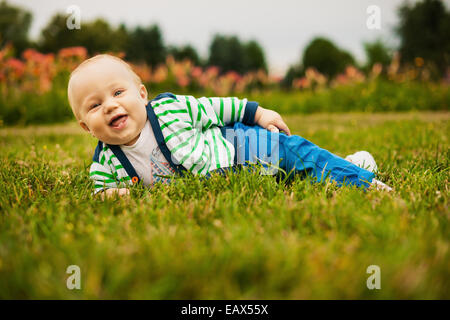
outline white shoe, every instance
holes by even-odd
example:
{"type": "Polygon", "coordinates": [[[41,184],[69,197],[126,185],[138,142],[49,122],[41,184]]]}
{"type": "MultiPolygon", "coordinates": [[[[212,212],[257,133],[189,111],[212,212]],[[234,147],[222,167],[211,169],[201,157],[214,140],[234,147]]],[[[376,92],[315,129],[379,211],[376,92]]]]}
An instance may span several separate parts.
{"type": "MultiPolygon", "coordinates": [[[[362,168],[375,173],[378,169],[375,161],[373,157],[369,152],[365,151],[359,151],[351,155],[349,155],[344,159],[362,168]]],[[[372,178],[370,189],[385,190],[390,192],[394,190],[384,183],[374,178],[372,178]]]]}
{"type": "Polygon", "coordinates": [[[378,170],[377,165],[373,157],[369,152],[365,151],[359,151],[351,155],[349,155],[344,159],[362,168],[375,173],[378,170]]]}

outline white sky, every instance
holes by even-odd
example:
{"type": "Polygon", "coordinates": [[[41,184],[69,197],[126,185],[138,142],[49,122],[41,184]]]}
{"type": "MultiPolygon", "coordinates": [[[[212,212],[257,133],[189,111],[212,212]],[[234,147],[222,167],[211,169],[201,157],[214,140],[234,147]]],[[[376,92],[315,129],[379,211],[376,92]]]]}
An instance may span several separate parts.
{"type": "Polygon", "coordinates": [[[326,36],[335,42],[338,46],[351,52],[359,62],[365,60],[363,41],[372,41],[379,37],[383,38],[387,43],[393,45],[397,43],[393,29],[398,22],[397,9],[404,0],[318,0],[314,1],[298,0],[163,0],[131,0],[125,1],[101,0],[8,0],[8,3],[22,6],[33,13],[33,21],[30,33],[32,38],[36,39],[42,29],[56,12],[66,13],[66,9],[71,5],[77,5],[81,10],[81,29],[84,22],[99,17],[105,18],[113,27],[123,22],[128,26],[159,24],[166,45],[181,45],[190,44],[194,46],[202,57],[207,57],[209,45],[215,33],[238,36],[243,41],[256,39],[264,49],[270,71],[274,74],[282,75],[289,65],[298,62],[305,47],[311,39],[317,36],[326,36]],[[369,15],[366,11],[369,5],[378,5],[381,10],[381,30],[370,30],[365,26],[369,15]]]}

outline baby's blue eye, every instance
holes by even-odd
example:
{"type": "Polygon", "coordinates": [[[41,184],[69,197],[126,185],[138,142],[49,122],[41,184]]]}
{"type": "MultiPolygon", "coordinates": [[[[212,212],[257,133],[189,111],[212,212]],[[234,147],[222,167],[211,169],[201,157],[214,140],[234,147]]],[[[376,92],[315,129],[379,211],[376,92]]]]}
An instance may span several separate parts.
{"type": "Polygon", "coordinates": [[[99,106],[98,102],[97,104],[94,104],[89,108],[92,109],[96,107],[99,106]]]}
{"type": "Polygon", "coordinates": [[[114,96],[116,96],[122,93],[124,91],[120,90],[117,90],[114,94],[114,96]]]}

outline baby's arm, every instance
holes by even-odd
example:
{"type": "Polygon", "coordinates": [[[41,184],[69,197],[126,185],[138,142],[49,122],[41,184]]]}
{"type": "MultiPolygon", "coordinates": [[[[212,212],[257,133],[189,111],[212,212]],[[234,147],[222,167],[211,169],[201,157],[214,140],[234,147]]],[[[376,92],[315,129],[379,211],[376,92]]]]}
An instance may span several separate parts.
{"type": "Polygon", "coordinates": [[[255,102],[244,99],[239,99],[235,97],[216,97],[210,98],[202,97],[197,100],[203,105],[207,105],[211,106],[224,126],[233,122],[242,122],[249,125],[257,124],[262,127],[270,131],[275,132],[283,131],[288,135],[290,135],[290,131],[288,127],[277,112],[263,108],[255,102]]]}

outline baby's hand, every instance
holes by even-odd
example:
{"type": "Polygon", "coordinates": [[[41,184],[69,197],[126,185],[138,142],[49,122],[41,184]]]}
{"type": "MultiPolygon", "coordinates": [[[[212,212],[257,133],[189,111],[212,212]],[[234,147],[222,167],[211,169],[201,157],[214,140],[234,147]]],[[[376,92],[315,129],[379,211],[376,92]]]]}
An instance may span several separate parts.
{"type": "Polygon", "coordinates": [[[279,129],[283,131],[288,135],[290,135],[290,131],[288,127],[277,112],[267,109],[265,109],[260,106],[256,109],[255,118],[255,122],[260,126],[272,132],[279,132],[279,129]]]}
{"type": "Polygon", "coordinates": [[[108,199],[109,198],[113,197],[116,193],[120,196],[125,196],[130,194],[129,189],[125,188],[110,188],[105,191],[101,192],[101,196],[102,200],[105,200],[105,195],[108,199]]]}

